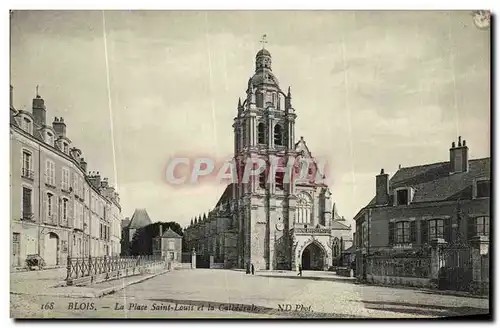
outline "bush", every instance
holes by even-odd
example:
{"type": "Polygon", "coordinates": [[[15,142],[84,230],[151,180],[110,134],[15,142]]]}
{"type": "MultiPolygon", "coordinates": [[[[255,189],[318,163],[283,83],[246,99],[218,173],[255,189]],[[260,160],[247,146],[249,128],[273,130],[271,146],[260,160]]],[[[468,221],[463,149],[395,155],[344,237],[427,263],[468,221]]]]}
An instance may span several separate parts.
{"type": "Polygon", "coordinates": [[[42,269],[45,265],[45,263],[43,259],[40,255],[36,254],[31,254],[33,255],[27,255],[26,261],[26,265],[28,269],[32,270],[38,268],[38,269],[42,269]]]}

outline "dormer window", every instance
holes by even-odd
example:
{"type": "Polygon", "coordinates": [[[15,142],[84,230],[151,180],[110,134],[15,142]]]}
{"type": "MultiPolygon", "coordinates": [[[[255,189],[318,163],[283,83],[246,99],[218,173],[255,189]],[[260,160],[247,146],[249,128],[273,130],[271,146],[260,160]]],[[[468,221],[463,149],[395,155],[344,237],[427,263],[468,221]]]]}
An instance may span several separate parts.
{"type": "Polygon", "coordinates": [[[480,179],[475,181],[475,198],[489,198],[490,196],[490,191],[491,185],[490,180],[486,179],[480,179]]]}
{"type": "Polygon", "coordinates": [[[25,117],[23,120],[22,127],[24,131],[30,134],[32,134],[32,124],[31,120],[25,117]]]}
{"type": "Polygon", "coordinates": [[[63,142],[63,152],[67,154],[68,154],[68,144],[65,142],[63,142]]]}
{"type": "Polygon", "coordinates": [[[413,192],[412,188],[408,188],[404,187],[406,188],[397,188],[394,193],[394,204],[395,206],[408,205],[412,202],[413,192]]]}
{"type": "Polygon", "coordinates": [[[407,205],[408,203],[408,190],[406,189],[402,189],[404,190],[398,190],[396,193],[397,201],[397,205],[407,205]]]}
{"type": "Polygon", "coordinates": [[[46,141],[49,145],[53,146],[54,144],[54,137],[52,133],[48,132],[47,131],[46,137],[46,141]]]}

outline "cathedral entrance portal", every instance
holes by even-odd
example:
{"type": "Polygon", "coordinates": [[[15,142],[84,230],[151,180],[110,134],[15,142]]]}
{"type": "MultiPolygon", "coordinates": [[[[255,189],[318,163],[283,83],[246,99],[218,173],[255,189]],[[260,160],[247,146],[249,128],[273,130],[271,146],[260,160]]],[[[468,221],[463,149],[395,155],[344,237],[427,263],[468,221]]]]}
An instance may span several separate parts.
{"type": "Polygon", "coordinates": [[[303,250],[301,258],[301,264],[303,270],[324,270],[324,250],[319,247],[316,243],[311,243],[303,250]]]}

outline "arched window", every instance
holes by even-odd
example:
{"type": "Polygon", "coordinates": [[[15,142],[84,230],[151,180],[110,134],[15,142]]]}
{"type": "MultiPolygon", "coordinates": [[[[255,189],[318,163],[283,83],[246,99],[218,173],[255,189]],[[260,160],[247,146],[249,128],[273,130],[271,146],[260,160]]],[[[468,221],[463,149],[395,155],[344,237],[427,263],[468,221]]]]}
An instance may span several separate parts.
{"type": "Polygon", "coordinates": [[[264,104],[264,95],[261,91],[257,91],[259,92],[256,92],[256,106],[260,108],[262,108],[264,104]]]}
{"type": "Polygon", "coordinates": [[[46,134],[46,139],[47,137],[46,141],[49,145],[54,146],[54,139],[52,133],[48,132],[46,134]]]}
{"type": "Polygon", "coordinates": [[[297,216],[296,214],[297,219],[296,223],[302,224],[306,224],[310,222],[311,218],[311,211],[312,203],[311,199],[309,195],[305,193],[302,193],[298,195],[297,207],[296,206],[297,216]]]}
{"type": "Polygon", "coordinates": [[[279,190],[283,190],[284,188],[284,176],[285,172],[276,172],[275,179],[276,188],[279,190]]]}
{"type": "Polygon", "coordinates": [[[266,174],[265,172],[261,172],[259,176],[259,184],[260,188],[265,189],[266,185],[266,174]]]}
{"type": "Polygon", "coordinates": [[[31,120],[27,119],[29,118],[24,118],[23,121],[23,127],[22,125],[23,130],[30,134],[32,134],[32,125],[31,120]]]}
{"type": "Polygon", "coordinates": [[[261,121],[258,125],[258,143],[261,144],[265,144],[265,124],[262,122],[261,121]]]}
{"type": "Polygon", "coordinates": [[[283,130],[281,126],[282,125],[277,124],[274,129],[274,141],[275,145],[283,145],[283,130]]]}

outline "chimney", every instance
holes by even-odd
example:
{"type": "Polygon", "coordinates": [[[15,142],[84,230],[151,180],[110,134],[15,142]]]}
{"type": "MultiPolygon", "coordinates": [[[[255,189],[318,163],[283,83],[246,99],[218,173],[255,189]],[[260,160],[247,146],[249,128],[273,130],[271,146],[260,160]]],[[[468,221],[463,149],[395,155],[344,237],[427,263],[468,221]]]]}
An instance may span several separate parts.
{"type": "Polygon", "coordinates": [[[99,172],[97,172],[97,173],[90,176],[89,175],[89,179],[91,183],[95,188],[99,189],[101,182],[101,178],[99,172]]]}
{"type": "Polygon", "coordinates": [[[382,167],[380,174],[376,176],[376,205],[385,205],[389,203],[389,185],[388,174],[384,174],[384,170],[382,167]]]}
{"type": "Polygon", "coordinates": [[[465,140],[461,141],[461,136],[458,137],[458,143],[457,147],[453,141],[450,150],[450,174],[456,173],[467,172],[468,170],[468,148],[465,140]]]}
{"type": "Polygon", "coordinates": [[[161,223],[159,226],[159,237],[161,237],[163,233],[163,227],[161,223]]]}
{"type": "Polygon", "coordinates": [[[61,136],[65,137],[66,135],[66,125],[64,121],[64,118],[62,117],[59,118],[55,117],[53,122],[52,125],[52,126],[55,131],[57,135],[57,136],[61,136]]]}
{"type": "Polygon", "coordinates": [[[42,126],[46,125],[46,109],[43,98],[39,97],[38,92],[32,103],[32,109],[35,122],[37,125],[42,126]]]}
{"type": "Polygon", "coordinates": [[[103,178],[103,179],[100,183],[101,188],[107,188],[108,186],[108,178],[103,178]]]}
{"type": "Polygon", "coordinates": [[[80,166],[85,173],[87,173],[87,163],[84,159],[83,157],[81,158],[80,159],[80,163],[79,161],[80,166]]]}

